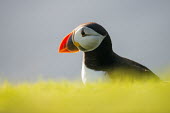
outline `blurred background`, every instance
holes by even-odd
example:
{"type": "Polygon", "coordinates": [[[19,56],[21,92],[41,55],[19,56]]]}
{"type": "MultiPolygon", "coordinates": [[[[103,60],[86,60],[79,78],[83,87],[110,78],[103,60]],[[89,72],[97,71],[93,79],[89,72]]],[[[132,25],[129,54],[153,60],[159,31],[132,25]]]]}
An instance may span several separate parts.
{"type": "Polygon", "coordinates": [[[88,22],[96,22],[102,25],[109,33],[112,39],[113,49],[116,53],[120,55],[136,61],[148,67],[162,78],[159,74],[161,70],[170,66],[170,26],[170,0],[95,0],[43,0],[0,0],[0,81],[7,80],[11,82],[22,82],[26,81],[31,82],[39,80],[37,79],[70,80],[80,80],[82,57],[82,52],[69,54],[59,54],[57,50],[62,38],[80,24],[88,22]]]}

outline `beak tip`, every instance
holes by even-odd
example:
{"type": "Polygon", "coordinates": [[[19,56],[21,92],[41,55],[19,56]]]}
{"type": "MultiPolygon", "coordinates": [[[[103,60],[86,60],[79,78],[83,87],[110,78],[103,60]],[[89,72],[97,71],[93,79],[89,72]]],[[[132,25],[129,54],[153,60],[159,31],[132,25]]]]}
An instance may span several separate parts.
{"type": "Polygon", "coordinates": [[[65,47],[60,46],[58,50],[58,53],[70,53],[70,51],[65,47]]]}
{"type": "Polygon", "coordinates": [[[59,51],[58,49],[58,53],[61,53],[60,49],[59,51]]]}
{"type": "Polygon", "coordinates": [[[79,51],[77,47],[73,44],[71,37],[72,37],[73,32],[70,33],[65,37],[64,38],[60,44],[58,51],[58,53],[75,53],[79,51]],[[72,41],[69,41],[70,40],[72,41]]]}

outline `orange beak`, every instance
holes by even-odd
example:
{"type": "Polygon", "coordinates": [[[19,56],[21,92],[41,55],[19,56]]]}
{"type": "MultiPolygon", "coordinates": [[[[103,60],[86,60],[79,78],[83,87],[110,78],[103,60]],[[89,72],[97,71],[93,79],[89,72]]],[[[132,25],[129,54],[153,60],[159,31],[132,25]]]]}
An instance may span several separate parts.
{"type": "Polygon", "coordinates": [[[60,44],[59,48],[58,52],[59,50],[59,53],[75,53],[79,51],[79,50],[74,44],[72,39],[73,33],[72,31],[71,33],[70,33],[65,37],[64,38],[60,44]]]}

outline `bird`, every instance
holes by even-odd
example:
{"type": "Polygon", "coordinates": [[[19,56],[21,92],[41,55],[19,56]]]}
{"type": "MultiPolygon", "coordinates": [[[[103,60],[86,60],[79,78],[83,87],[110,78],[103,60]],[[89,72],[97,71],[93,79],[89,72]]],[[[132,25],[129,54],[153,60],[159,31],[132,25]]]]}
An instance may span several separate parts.
{"type": "Polygon", "coordinates": [[[82,81],[85,84],[89,82],[106,81],[122,81],[126,80],[133,81],[144,81],[151,80],[158,81],[161,79],[149,69],[141,64],[127,58],[121,56],[115,53],[112,48],[112,42],[108,32],[107,33],[106,29],[99,24],[94,22],[89,22],[87,23],[81,24],[70,32],[69,34],[64,37],[59,46],[58,52],[61,53],[75,53],[81,51],[83,52],[83,58],[81,75],[82,81]]]}

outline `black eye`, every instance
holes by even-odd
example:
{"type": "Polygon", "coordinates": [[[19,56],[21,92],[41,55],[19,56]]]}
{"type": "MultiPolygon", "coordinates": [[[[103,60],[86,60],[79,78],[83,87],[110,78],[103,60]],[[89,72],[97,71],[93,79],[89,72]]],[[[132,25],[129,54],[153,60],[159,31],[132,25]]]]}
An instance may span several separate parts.
{"type": "Polygon", "coordinates": [[[84,31],[84,29],[82,29],[81,33],[83,38],[84,37],[86,36],[86,35],[84,31]]]}

